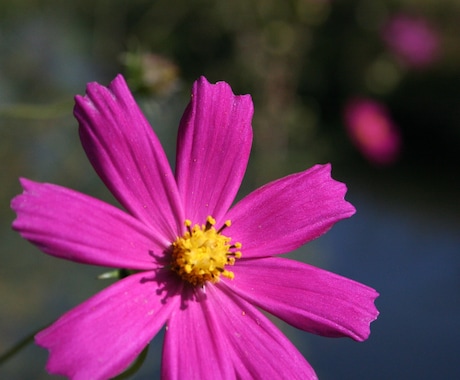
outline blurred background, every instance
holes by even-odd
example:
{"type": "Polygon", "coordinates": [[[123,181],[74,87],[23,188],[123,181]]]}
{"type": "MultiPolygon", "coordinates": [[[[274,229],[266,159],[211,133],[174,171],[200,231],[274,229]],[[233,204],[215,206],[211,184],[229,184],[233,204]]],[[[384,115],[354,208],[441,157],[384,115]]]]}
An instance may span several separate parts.
{"type": "MultiPolygon", "coordinates": [[[[349,185],[347,199],[357,207],[357,215],[336,225],[327,235],[289,255],[372,286],[382,294],[376,302],[381,314],[372,325],[370,339],[364,343],[311,336],[276,321],[314,367],[321,379],[459,379],[460,371],[458,344],[460,337],[460,207],[459,196],[460,123],[460,3],[456,0],[175,0],[80,0],[69,2],[46,0],[1,0],[0,5],[0,210],[0,355],[18,341],[108,285],[95,277],[105,270],[48,258],[10,229],[14,214],[9,207],[10,199],[20,192],[18,177],[56,183],[114,202],[88,163],[79,142],[76,122],[72,115],[74,94],[84,94],[86,82],[95,81],[106,84],[119,72],[123,73],[172,159],[178,123],[188,99],[192,82],[202,74],[212,82],[226,80],[237,94],[251,93],[255,104],[253,153],[240,196],[268,181],[321,163],[332,162],[333,177],[349,185]]],[[[48,352],[32,344],[0,367],[1,379],[51,379],[44,369],[48,352]]],[[[157,379],[161,357],[161,335],[153,341],[148,358],[135,379],[157,379]]]]}

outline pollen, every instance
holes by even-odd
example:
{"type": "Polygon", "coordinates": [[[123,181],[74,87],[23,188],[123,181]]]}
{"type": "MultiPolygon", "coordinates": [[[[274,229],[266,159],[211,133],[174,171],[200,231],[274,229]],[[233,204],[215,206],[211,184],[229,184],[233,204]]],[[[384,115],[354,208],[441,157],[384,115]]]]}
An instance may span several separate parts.
{"type": "Polygon", "coordinates": [[[201,225],[195,224],[192,228],[192,222],[187,219],[184,223],[186,231],[182,237],[178,237],[172,244],[172,256],[171,269],[179,275],[183,280],[188,282],[195,286],[201,286],[208,282],[215,283],[219,281],[221,276],[231,279],[234,279],[234,273],[224,268],[226,265],[234,265],[236,259],[241,258],[241,243],[230,244],[231,238],[222,234],[223,230],[231,225],[231,221],[227,220],[217,231],[215,227],[216,222],[214,218],[208,216],[205,224],[201,225]]]}

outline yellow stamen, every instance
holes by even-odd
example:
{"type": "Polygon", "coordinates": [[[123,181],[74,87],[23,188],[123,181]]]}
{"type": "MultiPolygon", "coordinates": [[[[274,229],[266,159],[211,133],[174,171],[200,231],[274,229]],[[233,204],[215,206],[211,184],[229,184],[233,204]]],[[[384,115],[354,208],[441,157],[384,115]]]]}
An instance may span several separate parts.
{"type": "Polygon", "coordinates": [[[206,220],[206,224],[201,226],[197,224],[191,227],[192,223],[188,218],[184,223],[186,231],[182,237],[178,237],[172,244],[172,256],[171,269],[179,275],[184,280],[192,284],[201,286],[208,281],[215,283],[219,281],[221,275],[230,279],[234,279],[234,273],[225,269],[225,265],[234,265],[236,259],[241,258],[241,243],[230,244],[231,238],[221,234],[222,230],[231,225],[231,221],[227,220],[220,229],[216,230],[214,226],[217,221],[209,215],[206,220]]]}

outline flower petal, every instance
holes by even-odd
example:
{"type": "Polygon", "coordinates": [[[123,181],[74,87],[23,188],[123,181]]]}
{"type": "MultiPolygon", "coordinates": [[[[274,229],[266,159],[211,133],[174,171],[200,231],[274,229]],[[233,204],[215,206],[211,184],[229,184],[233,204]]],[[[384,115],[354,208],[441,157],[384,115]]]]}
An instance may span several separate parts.
{"type": "Polygon", "coordinates": [[[355,340],[360,341],[367,339],[370,333],[370,324],[379,314],[374,304],[374,300],[378,297],[378,293],[373,289],[354,281],[310,265],[283,258],[272,257],[253,260],[239,260],[232,269],[235,275],[234,281],[225,281],[232,290],[243,297],[249,302],[254,304],[297,328],[320,335],[332,337],[339,337],[348,336],[355,340]]]}
{"type": "Polygon", "coordinates": [[[154,269],[159,263],[154,254],[161,255],[168,245],[156,236],[143,224],[128,214],[114,207],[99,200],[66,188],[50,184],[43,184],[24,179],[20,179],[25,192],[13,199],[11,205],[13,209],[17,214],[17,218],[13,223],[13,228],[19,232],[22,236],[50,255],[78,262],[118,268],[135,269],[154,269]]]}
{"type": "Polygon", "coordinates": [[[176,178],[183,202],[186,217],[194,223],[204,223],[207,216],[211,215],[219,222],[232,203],[239,188],[246,169],[252,142],[252,131],[251,122],[253,114],[253,105],[250,95],[235,96],[227,83],[219,82],[213,85],[202,77],[193,84],[191,101],[186,110],[180,124],[178,139],[176,171],[176,178]]]}
{"type": "Polygon", "coordinates": [[[279,329],[274,326],[259,310],[226,287],[226,283],[221,283],[214,287],[209,287],[208,294],[209,302],[220,315],[220,319],[224,332],[218,339],[227,340],[227,361],[231,358],[228,364],[233,366],[236,374],[235,378],[244,379],[317,379],[316,375],[313,369],[301,354],[279,329]]]}
{"type": "MultiPolygon", "coordinates": [[[[46,369],[51,373],[67,376],[73,380],[106,379],[114,377],[129,366],[161,328],[171,313],[172,309],[179,307],[180,297],[176,295],[179,289],[169,289],[169,297],[160,292],[155,280],[148,278],[154,272],[143,272],[128,277],[117,282],[65,314],[56,322],[36,335],[35,339],[37,344],[49,350],[50,354],[46,369]]],[[[160,282],[170,281],[164,277],[160,282]]]]}
{"type": "Polygon", "coordinates": [[[88,84],[85,97],[77,96],[74,113],[80,125],[80,135],[84,149],[98,174],[121,204],[133,215],[148,224],[157,233],[173,242],[183,229],[183,213],[179,196],[172,172],[161,144],[133,98],[123,77],[119,74],[108,88],[95,83],[88,84]]]}
{"type": "Polygon", "coordinates": [[[206,299],[204,294],[200,294],[202,290],[197,290],[197,294],[193,294],[189,288],[188,294],[183,293],[185,301],[182,309],[175,310],[167,324],[163,349],[162,372],[162,378],[170,380],[175,379],[194,379],[207,380],[230,379],[235,377],[233,368],[228,359],[232,357],[219,338],[223,333],[222,328],[223,322],[213,306],[206,299]]]}
{"type": "Polygon", "coordinates": [[[287,338],[261,313],[252,305],[235,295],[223,284],[223,288],[210,285],[206,286],[206,293],[202,293],[197,301],[189,301],[184,309],[173,314],[167,326],[163,355],[162,378],[169,379],[181,379],[185,378],[210,380],[229,379],[267,379],[276,378],[299,379],[315,379],[316,375],[311,367],[287,338]]]}
{"type": "Polygon", "coordinates": [[[225,230],[225,234],[231,237],[233,242],[241,242],[243,257],[248,258],[266,256],[288,252],[318,237],[328,231],[336,221],[349,217],[355,213],[354,207],[343,198],[347,189],[345,185],[332,179],[330,175],[331,165],[317,165],[306,171],[294,174],[272,182],[251,193],[234,206],[224,218],[232,220],[232,226],[225,230]]]}

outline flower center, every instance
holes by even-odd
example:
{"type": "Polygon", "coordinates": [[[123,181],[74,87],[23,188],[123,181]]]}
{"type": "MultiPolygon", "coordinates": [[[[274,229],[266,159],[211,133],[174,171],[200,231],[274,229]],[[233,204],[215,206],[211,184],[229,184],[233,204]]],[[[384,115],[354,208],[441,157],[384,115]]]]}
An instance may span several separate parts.
{"type": "Polygon", "coordinates": [[[223,230],[231,225],[230,220],[226,221],[220,229],[216,230],[214,226],[216,222],[214,218],[208,215],[205,226],[196,224],[191,228],[192,223],[189,219],[184,222],[187,229],[183,236],[176,239],[172,244],[172,256],[171,269],[179,275],[183,280],[187,281],[193,285],[202,285],[208,281],[215,283],[219,281],[221,275],[230,279],[234,279],[234,273],[225,269],[225,265],[233,265],[236,259],[241,258],[241,243],[230,244],[230,238],[221,234],[223,230]]]}

